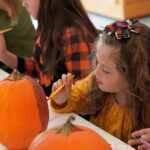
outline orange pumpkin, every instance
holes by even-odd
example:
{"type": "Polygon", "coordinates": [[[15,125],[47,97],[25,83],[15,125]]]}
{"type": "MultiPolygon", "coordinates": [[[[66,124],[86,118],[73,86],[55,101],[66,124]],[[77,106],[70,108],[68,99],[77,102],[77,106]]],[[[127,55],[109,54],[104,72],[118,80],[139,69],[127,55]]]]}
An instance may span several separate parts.
{"type": "Polygon", "coordinates": [[[46,96],[42,88],[36,81],[36,80],[28,76],[24,75],[20,75],[18,71],[14,71],[9,77],[4,80],[0,81],[0,143],[1,143],[9,149],[17,150],[22,149],[26,149],[36,135],[47,128],[49,116],[48,107],[46,100],[46,96]]]}
{"type": "Polygon", "coordinates": [[[29,149],[27,150],[79,150],[77,149],[86,150],[111,150],[110,146],[102,137],[92,130],[88,128],[81,126],[76,126],[72,124],[71,125],[71,120],[75,118],[72,117],[68,119],[68,121],[61,127],[55,127],[47,130],[39,134],[33,141],[29,147],[29,149]]]}

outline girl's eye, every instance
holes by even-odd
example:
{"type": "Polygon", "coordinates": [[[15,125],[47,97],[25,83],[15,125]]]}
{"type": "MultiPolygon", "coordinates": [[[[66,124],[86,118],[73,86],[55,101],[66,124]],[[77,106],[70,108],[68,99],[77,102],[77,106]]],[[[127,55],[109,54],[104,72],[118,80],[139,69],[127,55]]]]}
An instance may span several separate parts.
{"type": "Polygon", "coordinates": [[[110,72],[106,71],[103,72],[106,74],[110,74],[110,72]]]}
{"type": "Polygon", "coordinates": [[[103,72],[106,74],[110,74],[111,73],[103,68],[103,72]]]}

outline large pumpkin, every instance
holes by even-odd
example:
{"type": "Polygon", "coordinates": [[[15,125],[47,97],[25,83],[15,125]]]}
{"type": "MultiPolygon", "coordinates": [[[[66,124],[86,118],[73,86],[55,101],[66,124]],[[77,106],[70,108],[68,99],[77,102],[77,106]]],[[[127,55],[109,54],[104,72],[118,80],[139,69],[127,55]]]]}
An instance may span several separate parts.
{"type": "Polygon", "coordinates": [[[1,143],[9,149],[16,150],[22,149],[26,149],[36,135],[47,128],[49,115],[48,112],[48,106],[46,100],[46,96],[43,90],[40,85],[36,82],[36,80],[28,76],[26,76],[20,75],[18,71],[14,71],[9,77],[4,80],[0,81],[0,143],[1,143]]]}
{"type": "Polygon", "coordinates": [[[72,124],[71,124],[70,120],[73,119],[72,117],[68,119],[68,120],[63,126],[59,127],[55,127],[47,130],[39,134],[33,141],[29,147],[29,149],[27,150],[80,150],[111,150],[110,146],[102,137],[92,130],[88,128],[81,126],[76,126],[72,124]]]}

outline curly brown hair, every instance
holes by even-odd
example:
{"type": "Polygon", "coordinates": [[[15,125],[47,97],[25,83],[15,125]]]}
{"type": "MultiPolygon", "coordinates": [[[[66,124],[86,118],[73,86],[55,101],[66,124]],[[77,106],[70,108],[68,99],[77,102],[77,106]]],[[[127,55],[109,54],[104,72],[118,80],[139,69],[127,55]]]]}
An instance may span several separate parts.
{"type": "MultiPolygon", "coordinates": [[[[132,119],[133,126],[133,130],[137,130],[143,128],[150,127],[150,116],[149,118],[150,110],[150,27],[140,23],[136,23],[136,24],[140,29],[140,33],[138,34],[132,34],[131,38],[126,40],[120,41],[116,39],[115,35],[109,35],[105,30],[100,38],[100,39],[103,43],[119,48],[119,49],[116,61],[116,65],[119,72],[123,74],[126,78],[129,84],[129,87],[127,95],[126,105],[129,111],[129,114],[132,119]]],[[[85,107],[88,113],[98,114],[105,104],[105,103],[107,99],[108,95],[113,94],[100,91],[96,81],[95,76],[93,79],[91,88],[89,92],[86,96],[87,101],[80,107],[85,107]]]]}

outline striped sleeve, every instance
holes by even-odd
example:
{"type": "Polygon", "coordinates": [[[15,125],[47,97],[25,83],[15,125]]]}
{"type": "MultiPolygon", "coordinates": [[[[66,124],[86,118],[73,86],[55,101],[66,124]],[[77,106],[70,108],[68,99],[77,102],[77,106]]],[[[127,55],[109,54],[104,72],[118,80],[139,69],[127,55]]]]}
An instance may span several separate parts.
{"type": "Polygon", "coordinates": [[[18,66],[17,67],[18,71],[20,71],[22,73],[27,74],[32,76],[36,76],[35,62],[33,58],[27,58],[18,56],[18,66]]]}

